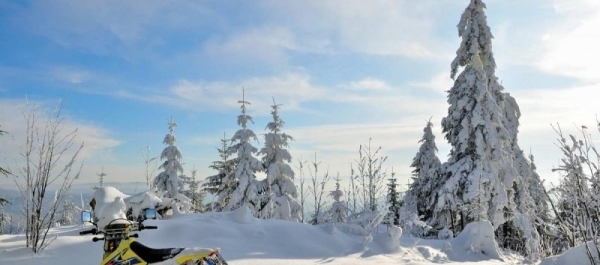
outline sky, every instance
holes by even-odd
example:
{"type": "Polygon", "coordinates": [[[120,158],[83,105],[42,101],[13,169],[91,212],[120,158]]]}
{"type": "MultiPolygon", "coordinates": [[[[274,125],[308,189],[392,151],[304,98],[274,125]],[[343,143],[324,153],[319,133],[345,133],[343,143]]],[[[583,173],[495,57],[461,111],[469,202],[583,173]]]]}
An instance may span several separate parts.
{"type": "MultiPolygon", "coordinates": [[[[369,144],[388,158],[384,165],[388,172],[394,171],[402,184],[407,184],[411,171],[410,164],[417,151],[427,120],[433,121],[441,162],[446,161],[450,148],[441,131],[441,119],[447,115],[446,91],[451,87],[450,64],[460,43],[456,26],[468,2],[455,0],[395,1],[169,1],[0,1],[0,129],[9,132],[0,137],[0,147],[3,164],[12,169],[18,168],[19,150],[25,128],[22,113],[28,104],[50,109],[62,100],[65,131],[78,128],[76,141],[86,143],[78,159],[85,160],[79,183],[96,182],[100,172],[105,171],[107,181],[145,182],[145,149],[150,146],[150,157],[159,156],[171,116],[178,123],[175,132],[186,175],[196,168],[199,180],[216,173],[207,167],[218,158],[217,149],[224,134],[230,138],[239,128],[237,121],[242,97],[249,102],[248,112],[255,120],[249,127],[260,137],[255,146],[260,149],[273,102],[281,104],[280,115],[285,123],[284,132],[296,138],[289,146],[295,168],[302,162],[319,161],[319,176],[326,172],[346,179],[358,157],[359,146],[369,144]]],[[[593,137],[600,135],[596,129],[596,99],[600,89],[600,55],[597,29],[600,25],[600,2],[593,0],[488,0],[486,14],[494,37],[493,46],[498,76],[506,91],[516,99],[521,111],[519,145],[527,153],[533,153],[541,178],[556,184],[559,175],[550,169],[557,166],[561,155],[555,144],[557,135],[550,125],[558,123],[566,134],[579,134],[580,125],[587,125],[593,137]]],[[[12,179],[0,178],[0,185],[11,187],[12,179]]]]}

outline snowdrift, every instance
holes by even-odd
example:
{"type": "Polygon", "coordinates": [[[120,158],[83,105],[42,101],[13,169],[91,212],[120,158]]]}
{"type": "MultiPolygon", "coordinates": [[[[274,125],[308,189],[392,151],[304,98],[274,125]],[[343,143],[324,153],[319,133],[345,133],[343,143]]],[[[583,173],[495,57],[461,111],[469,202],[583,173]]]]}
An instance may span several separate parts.
{"type": "MultiPolygon", "coordinates": [[[[140,242],[152,248],[183,247],[195,247],[220,248],[224,258],[232,265],[255,264],[292,264],[299,265],[320,263],[339,264],[408,264],[417,265],[447,263],[464,263],[484,265],[495,264],[516,264],[515,260],[498,259],[501,255],[493,241],[493,230],[489,222],[474,223],[467,227],[464,233],[452,240],[427,240],[414,238],[407,234],[402,235],[401,230],[380,226],[371,241],[366,241],[364,236],[347,234],[331,224],[316,226],[280,220],[254,218],[247,209],[241,208],[232,212],[193,214],[183,214],[175,216],[169,216],[161,220],[146,220],[145,225],[158,225],[158,230],[147,230],[138,232],[140,242]]],[[[75,260],[79,264],[97,264],[102,256],[102,243],[91,242],[92,235],[79,236],[78,231],[91,227],[65,226],[51,230],[51,237],[56,236],[56,240],[41,254],[33,255],[30,250],[24,248],[24,237],[20,235],[0,235],[0,264],[15,264],[30,265],[49,264],[68,264],[75,260]]]]}
{"type": "MultiPolygon", "coordinates": [[[[542,260],[542,262],[538,265],[554,265],[558,264],[579,265],[592,265],[587,254],[586,248],[584,244],[580,244],[582,245],[577,246],[566,251],[558,255],[549,257],[542,260]]],[[[596,248],[592,242],[586,242],[595,259],[598,260],[598,256],[596,252],[596,248]]]]}

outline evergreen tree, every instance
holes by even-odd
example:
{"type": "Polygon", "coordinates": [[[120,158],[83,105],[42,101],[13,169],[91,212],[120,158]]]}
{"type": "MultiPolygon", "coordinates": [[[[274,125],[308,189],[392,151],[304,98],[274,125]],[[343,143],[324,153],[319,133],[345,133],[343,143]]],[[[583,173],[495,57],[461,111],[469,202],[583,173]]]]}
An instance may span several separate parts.
{"type": "Polygon", "coordinates": [[[107,175],[108,174],[104,173],[103,168],[102,166],[102,170],[101,173],[97,174],[99,178],[99,187],[94,188],[94,189],[99,188],[103,188],[104,179],[107,175]]]}
{"type": "Polygon", "coordinates": [[[61,226],[64,225],[72,225],[76,223],[76,218],[73,217],[78,215],[78,214],[82,209],[75,204],[72,199],[72,196],[68,193],[64,198],[61,211],[59,217],[57,221],[61,226]]]}
{"type": "Polygon", "coordinates": [[[174,134],[174,129],[177,125],[171,116],[168,124],[169,126],[169,132],[165,137],[163,141],[167,146],[161,153],[160,159],[164,161],[159,168],[164,169],[154,180],[154,187],[159,191],[166,191],[166,197],[173,198],[178,194],[181,187],[180,178],[178,174],[183,172],[183,169],[180,163],[182,155],[176,144],[176,138],[174,134]]]}
{"type": "Polygon", "coordinates": [[[221,148],[217,148],[221,160],[213,161],[209,168],[217,171],[218,173],[207,178],[205,183],[202,184],[203,189],[214,196],[216,201],[214,201],[208,205],[211,210],[221,211],[222,209],[227,203],[231,194],[235,189],[237,183],[233,177],[230,182],[223,182],[226,176],[230,176],[233,173],[237,163],[237,158],[232,158],[229,152],[230,142],[229,144],[230,139],[227,139],[224,132],[221,142],[221,148]]]}
{"type": "Polygon", "coordinates": [[[340,198],[343,197],[343,191],[340,190],[340,180],[339,175],[334,179],[336,182],[336,189],[330,192],[329,196],[331,196],[334,200],[330,209],[331,221],[335,223],[345,223],[348,215],[348,209],[345,202],[340,198]]]}
{"type": "Polygon", "coordinates": [[[252,122],[252,117],[246,114],[246,106],[251,104],[243,99],[237,102],[241,104],[241,115],[238,116],[238,123],[241,127],[230,140],[233,144],[229,147],[228,154],[237,154],[237,158],[238,162],[235,167],[234,174],[223,177],[223,182],[228,183],[235,183],[234,190],[229,197],[229,199],[223,210],[231,211],[247,205],[256,217],[258,207],[260,206],[260,199],[258,193],[258,188],[255,173],[263,170],[262,165],[258,159],[253,156],[259,150],[250,144],[251,139],[258,140],[254,132],[247,127],[247,123],[252,122]]]}
{"type": "MultiPolygon", "coordinates": [[[[484,12],[485,4],[480,0],[472,0],[461,17],[458,28],[462,43],[452,64],[451,77],[455,79],[454,85],[449,91],[448,100],[449,105],[448,116],[442,120],[443,133],[452,147],[450,157],[444,167],[446,171],[444,186],[438,195],[445,198],[449,195],[455,198],[458,216],[453,216],[449,220],[459,221],[459,231],[470,221],[489,220],[495,228],[506,222],[505,210],[509,207],[512,194],[511,188],[518,174],[513,166],[513,156],[510,134],[505,127],[504,109],[498,103],[502,99],[501,87],[496,86],[494,72],[496,67],[491,48],[491,35],[484,12]],[[459,67],[465,68],[456,78],[459,67]]],[[[443,212],[447,199],[442,199],[437,205],[436,212],[443,212]]],[[[450,227],[455,224],[439,224],[450,227]]]]}
{"type": "Polygon", "coordinates": [[[441,164],[436,154],[438,150],[435,141],[435,137],[432,131],[433,124],[429,120],[423,131],[424,133],[422,139],[418,142],[422,143],[420,148],[413,160],[411,166],[413,168],[413,181],[406,193],[404,197],[404,207],[407,209],[402,212],[408,213],[412,212],[417,219],[426,221],[429,225],[433,226],[438,222],[434,220],[433,210],[438,200],[438,192],[441,188],[440,175],[440,170],[441,164]]]}
{"type": "Polygon", "coordinates": [[[198,213],[205,212],[205,208],[203,203],[206,193],[205,189],[200,189],[199,185],[199,181],[196,180],[197,170],[193,169],[191,177],[186,177],[183,182],[185,189],[181,193],[190,199],[190,203],[192,207],[191,211],[198,213]]]}
{"type": "Polygon", "coordinates": [[[397,189],[398,184],[396,182],[395,174],[396,173],[392,172],[387,185],[388,187],[388,193],[386,197],[387,203],[389,206],[387,215],[385,219],[385,223],[389,225],[393,225],[400,226],[400,210],[401,206],[400,201],[400,195],[397,189]]]}
{"type": "Polygon", "coordinates": [[[289,135],[281,132],[284,124],[278,113],[280,106],[273,101],[272,110],[271,112],[273,119],[266,127],[270,132],[265,135],[265,146],[260,152],[263,156],[263,162],[266,172],[266,179],[261,182],[262,199],[259,211],[259,216],[263,218],[273,218],[298,221],[301,219],[300,215],[301,205],[295,200],[298,196],[297,189],[293,181],[294,173],[289,164],[292,158],[286,147],[290,147],[287,142],[294,139],[289,135]]]}

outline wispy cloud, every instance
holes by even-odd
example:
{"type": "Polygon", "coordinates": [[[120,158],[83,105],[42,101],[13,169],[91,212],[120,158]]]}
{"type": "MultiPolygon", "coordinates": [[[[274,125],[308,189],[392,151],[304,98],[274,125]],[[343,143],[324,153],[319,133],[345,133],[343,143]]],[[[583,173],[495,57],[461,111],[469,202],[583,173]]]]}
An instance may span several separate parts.
{"type": "MultiPolygon", "coordinates": [[[[20,152],[24,142],[26,133],[25,119],[22,114],[27,112],[31,107],[36,106],[40,111],[37,117],[39,126],[43,129],[43,124],[47,118],[44,113],[56,106],[57,102],[43,101],[31,101],[8,99],[0,99],[0,121],[1,129],[8,132],[8,134],[0,137],[1,155],[3,159],[2,163],[10,167],[14,167],[14,161],[18,161],[21,157],[20,152]]],[[[63,133],[68,133],[77,130],[76,136],[74,139],[74,144],[70,151],[74,151],[83,142],[84,146],[78,157],[78,161],[87,160],[89,164],[115,162],[115,157],[111,149],[119,146],[122,142],[111,137],[108,130],[99,126],[76,120],[64,110],[61,115],[62,119],[63,133]]]]}

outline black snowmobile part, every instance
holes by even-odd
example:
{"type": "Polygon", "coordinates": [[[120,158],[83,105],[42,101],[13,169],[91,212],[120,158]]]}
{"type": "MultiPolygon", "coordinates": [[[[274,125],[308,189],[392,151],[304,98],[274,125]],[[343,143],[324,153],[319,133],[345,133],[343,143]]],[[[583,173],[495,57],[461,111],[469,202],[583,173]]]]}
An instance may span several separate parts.
{"type": "Polygon", "coordinates": [[[143,260],[150,264],[150,263],[154,263],[164,261],[172,258],[184,250],[184,248],[172,248],[156,249],[150,248],[134,240],[129,246],[131,251],[132,251],[143,260]]]}

